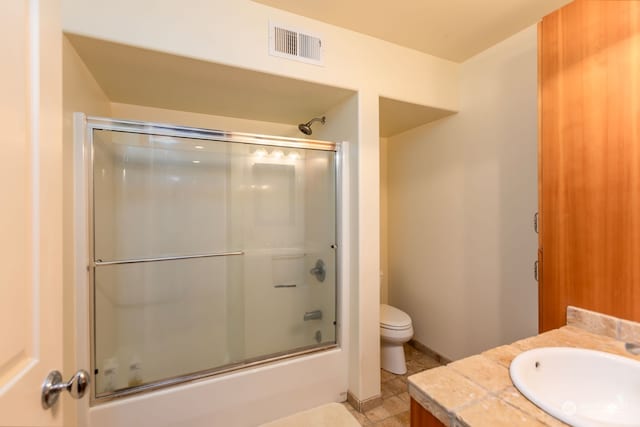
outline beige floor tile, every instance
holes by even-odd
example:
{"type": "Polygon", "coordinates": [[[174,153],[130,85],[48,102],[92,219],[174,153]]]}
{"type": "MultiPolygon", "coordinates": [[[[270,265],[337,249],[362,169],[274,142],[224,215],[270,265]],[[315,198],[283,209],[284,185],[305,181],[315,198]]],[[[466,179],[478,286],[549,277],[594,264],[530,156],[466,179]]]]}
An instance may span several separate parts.
{"type": "Polygon", "coordinates": [[[416,361],[427,369],[434,367],[440,366],[441,364],[436,360],[428,356],[421,353],[420,355],[416,356],[415,361],[416,361]]]}
{"type": "Polygon", "coordinates": [[[401,399],[397,396],[393,396],[383,400],[382,406],[387,409],[390,415],[396,415],[402,412],[409,410],[409,403],[401,399]]]}
{"type": "Polygon", "coordinates": [[[367,425],[367,423],[371,424],[371,423],[364,414],[357,411],[348,403],[346,401],[343,405],[348,409],[350,414],[362,425],[367,425]]]}
{"type": "Polygon", "coordinates": [[[391,380],[395,379],[398,376],[394,374],[389,372],[382,369],[381,370],[381,382],[384,383],[391,380]]]}
{"type": "Polygon", "coordinates": [[[394,417],[390,417],[385,419],[374,424],[375,427],[404,427],[402,423],[397,419],[394,417]]]}
{"type": "Polygon", "coordinates": [[[442,366],[439,362],[432,358],[424,354],[420,354],[415,356],[412,360],[407,362],[407,369],[410,370],[412,369],[420,371],[427,369],[434,368],[432,367],[442,366]]]}
{"type": "Polygon", "coordinates": [[[381,395],[382,399],[385,399],[395,395],[398,392],[394,392],[394,390],[387,387],[384,387],[384,383],[381,388],[381,395]]]}
{"type": "Polygon", "coordinates": [[[405,356],[406,360],[412,360],[417,356],[424,354],[422,353],[414,347],[408,344],[404,345],[405,356]]]}
{"type": "Polygon", "coordinates": [[[409,411],[405,411],[395,416],[395,417],[400,423],[403,427],[409,427],[410,425],[410,413],[409,411]]]}
{"type": "Polygon", "coordinates": [[[398,394],[398,397],[402,400],[408,403],[410,402],[410,396],[408,392],[405,392],[398,394]]]}
{"type": "Polygon", "coordinates": [[[367,417],[368,424],[363,423],[360,418],[356,417],[361,424],[366,425],[400,426],[409,427],[409,410],[410,396],[408,392],[408,387],[407,378],[411,375],[440,366],[441,364],[409,344],[405,344],[404,349],[408,372],[403,375],[396,375],[381,369],[381,393],[383,400],[382,408],[386,410],[389,415],[385,418],[380,418],[384,413],[375,409],[366,413],[372,415],[372,417],[367,417]]]}
{"type": "Polygon", "coordinates": [[[391,415],[388,411],[384,406],[379,406],[375,408],[370,410],[365,413],[367,419],[372,422],[375,423],[381,421],[386,418],[390,417],[391,415]]]}
{"type": "Polygon", "coordinates": [[[391,396],[399,394],[408,390],[406,380],[399,376],[392,380],[382,384],[381,388],[382,394],[383,399],[387,398],[391,396]]]}
{"type": "Polygon", "coordinates": [[[362,422],[361,421],[361,426],[364,427],[371,427],[375,425],[376,424],[370,421],[371,420],[366,419],[366,421],[362,422]]]}
{"type": "Polygon", "coordinates": [[[412,375],[419,372],[423,371],[426,369],[425,365],[414,359],[406,362],[407,368],[407,374],[405,375],[412,375]]]}

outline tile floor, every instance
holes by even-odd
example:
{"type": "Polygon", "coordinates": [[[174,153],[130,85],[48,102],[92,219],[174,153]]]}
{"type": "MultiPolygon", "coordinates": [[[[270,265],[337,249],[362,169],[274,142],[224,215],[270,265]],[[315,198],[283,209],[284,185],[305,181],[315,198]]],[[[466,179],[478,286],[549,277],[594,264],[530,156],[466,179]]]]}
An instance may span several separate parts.
{"type": "Polygon", "coordinates": [[[410,399],[407,386],[407,377],[421,371],[435,367],[440,366],[438,362],[418,350],[409,344],[405,344],[405,355],[407,362],[407,368],[408,372],[404,375],[395,375],[381,369],[381,392],[383,401],[381,405],[363,414],[358,412],[349,404],[345,402],[344,405],[362,426],[371,427],[405,427],[409,426],[410,417],[409,413],[410,399]]]}

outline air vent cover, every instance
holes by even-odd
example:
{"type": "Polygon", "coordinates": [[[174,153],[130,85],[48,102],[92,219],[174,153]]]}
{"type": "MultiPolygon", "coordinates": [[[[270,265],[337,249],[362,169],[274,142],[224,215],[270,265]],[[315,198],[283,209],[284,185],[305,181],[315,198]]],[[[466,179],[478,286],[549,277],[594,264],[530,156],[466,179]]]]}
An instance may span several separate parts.
{"type": "Polygon", "coordinates": [[[322,41],[320,37],[288,27],[288,28],[278,24],[270,23],[269,48],[270,55],[275,56],[282,57],[316,65],[323,65],[322,45],[322,41]]]}

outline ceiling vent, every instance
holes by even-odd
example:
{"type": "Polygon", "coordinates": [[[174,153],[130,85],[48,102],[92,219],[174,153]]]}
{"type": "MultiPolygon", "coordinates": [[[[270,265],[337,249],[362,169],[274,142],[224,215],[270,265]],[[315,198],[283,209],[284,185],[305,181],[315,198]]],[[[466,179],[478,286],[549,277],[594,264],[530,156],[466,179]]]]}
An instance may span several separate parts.
{"type": "Polygon", "coordinates": [[[318,65],[323,65],[323,49],[321,37],[276,24],[270,22],[269,47],[269,51],[270,55],[280,57],[296,60],[302,62],[318,65]]]}

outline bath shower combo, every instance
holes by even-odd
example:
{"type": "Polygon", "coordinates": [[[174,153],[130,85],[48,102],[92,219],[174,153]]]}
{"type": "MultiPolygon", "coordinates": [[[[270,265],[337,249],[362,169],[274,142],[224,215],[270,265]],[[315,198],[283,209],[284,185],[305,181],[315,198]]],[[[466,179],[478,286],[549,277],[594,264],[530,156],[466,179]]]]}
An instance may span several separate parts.
{"type": "MultiPolygon", "coordinates": [[[[315,352],[337,349],[337,271],[338,143],[239,133],[90,117],[85,119],[84,153],[87,180],[88,287],[92,405],[119,398],[315,352]]],[[[311,125],[321,117],[299,126],[305,134],[311,134],[311,125]]]]}

